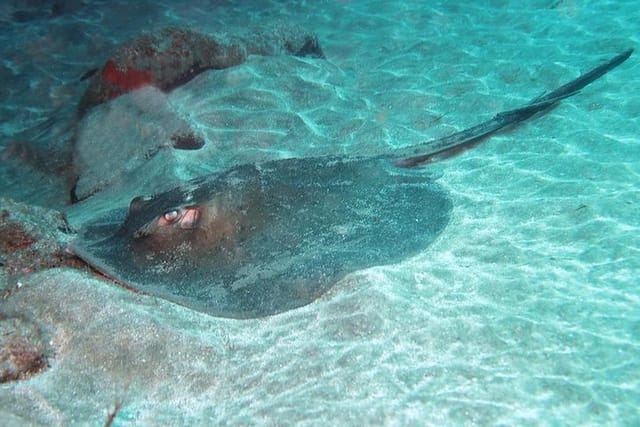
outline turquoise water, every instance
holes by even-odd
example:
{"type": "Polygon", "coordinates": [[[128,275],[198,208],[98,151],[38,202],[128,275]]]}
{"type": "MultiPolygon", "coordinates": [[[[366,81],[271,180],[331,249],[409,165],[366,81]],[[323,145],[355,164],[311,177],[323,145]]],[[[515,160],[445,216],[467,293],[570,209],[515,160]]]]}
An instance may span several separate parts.
{"type": "MultiPolygon", "coordinates": [[[[80,271],[50,270],[25,279],[23,296],[15,303],[48,329],[55,352],[50,369],[32,379],[0,386],[0,408],[8,418],[40,424],[101,424],[116,395],[125,395],[116,425],[325,425],[638,425],[640,421],[640,294],[637,277],[640,272],[640,144],[640,76],[636,52],[626,63],[543,117],[495,137],[476,148],[427,168],[453,200],[452,220],[436,242],[405,262],[352,273],[315,303],[280,315],[252,321],[217,320],[167,303],[128,293],[80,271]]],[[[638,43],[640,15],[636,2],[535,1],[437,2],[404,1],[261,2],[259,7],[237,2],[138,2],[135,7],[116,2],[69,2],[61,17],[15,14],[20,2],[5,2],[0,8],[2,46],[1,133],[4,146],[24,137],[23,128],[44,129],[37,143],[58,145],[84,87],[77,79],[87,70],[101,64],[115,45],[143,30],[169,24],[184,25],[209,33],[232,32],[277,22],[294,22],[317,32],[328,62],[253,57],[237,68],[201,76],[170,95],[169,102],[193,120],[219,151],[205,153],[198,164],[186,157],[176,168],[186,176],[235,162],[325,153],[379,153],[449,134],[521,104],[638,43]],[[258,98],[272,101],[279,122],[271,124],[247,108],[240,117],[228,113],[238,101],[258,98]],[[231,132],[239,123],[252,132],[231,132]],[[213,118],[225,116],[228,128],[213,118]]],[[[7,196],[53,206],[64,195],[56,180],[2,172],[7,196]]]]}

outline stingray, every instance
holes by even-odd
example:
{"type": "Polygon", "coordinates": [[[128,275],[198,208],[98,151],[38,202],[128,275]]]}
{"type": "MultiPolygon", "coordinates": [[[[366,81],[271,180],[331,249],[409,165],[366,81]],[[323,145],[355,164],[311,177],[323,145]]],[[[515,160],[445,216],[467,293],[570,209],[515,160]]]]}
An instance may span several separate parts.
{"type": "Polygon", "coordinates": [[[100,272],[131,288],[216,316],[236,318],[253,318],[271,315],[309,304],[350,273],[370,267],[396,263],[422,251],[438,237],[449,221],[452,203],[442,188],[423,171],[409,168],[453,154],[474,145],[499,130],[550,110],[563,99],[572,95],[626,60],[633,51],[628,50],[555,90],[543,94],[522,107],[496,114],[492,119],[450,136],[386,155],[371,157],[331,157],[295,158],[236,166],[217,174],[194,179],[163,193],[134,198],[127,209],[115,209],[91,221],[71,245],[73,251],[100,272]]]}

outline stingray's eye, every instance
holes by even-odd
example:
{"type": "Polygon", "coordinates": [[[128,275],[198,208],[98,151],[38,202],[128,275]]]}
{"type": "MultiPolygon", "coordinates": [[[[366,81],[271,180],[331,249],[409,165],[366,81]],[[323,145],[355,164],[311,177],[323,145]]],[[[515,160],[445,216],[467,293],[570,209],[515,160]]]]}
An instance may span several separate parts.
{"type": "Polygon", "coordinates": [[[178,210],[171,210],[164,213],[159,222],[159,225],[167,225],[175,223],[181,216],[180,211],[178,210]]]}
{"type": "Polygon", "coordinates": [[[165,212],[163,216],[164,219],[168,222],[173,222],[178,219],[179,215],[179,211],[177,210],[170,210],[172,211],[165,212]]]}

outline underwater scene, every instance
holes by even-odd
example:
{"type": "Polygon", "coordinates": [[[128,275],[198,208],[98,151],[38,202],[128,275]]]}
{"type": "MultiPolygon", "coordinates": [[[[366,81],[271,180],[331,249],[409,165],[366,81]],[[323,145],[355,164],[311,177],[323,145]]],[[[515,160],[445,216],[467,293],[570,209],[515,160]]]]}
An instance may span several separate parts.
{"type": "Polygon", "coordinates": [[[638,54],[640,12],[635,1],[536,0],[418,1],[242,1],[5,0],[0,11],[0,426],[326,426],[640,425],[640,69],[638,54]]]}

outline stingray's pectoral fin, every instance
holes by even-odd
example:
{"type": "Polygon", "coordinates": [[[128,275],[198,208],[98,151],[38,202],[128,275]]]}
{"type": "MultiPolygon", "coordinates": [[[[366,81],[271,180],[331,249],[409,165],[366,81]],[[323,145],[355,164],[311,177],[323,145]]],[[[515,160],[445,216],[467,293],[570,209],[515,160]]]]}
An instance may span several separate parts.
{"type": "Polygon", "coordinates": [[[444,158],[450,157],[476,145],[484,139],[506,127],[517,125],[535,115],[548,112],[563,99],[574,95],[586,86],[624,62],[632,53],[634,49],[629,49],[606,62],[564,85],[552,91],[546,93],[534,99],[528,104],[522,107],[496,114],[492,119],[480,124],[443,138],[423,143],[405,150],[405,157],[397,160],[395,164],[401,167],[414,167],[444,158]]]}

